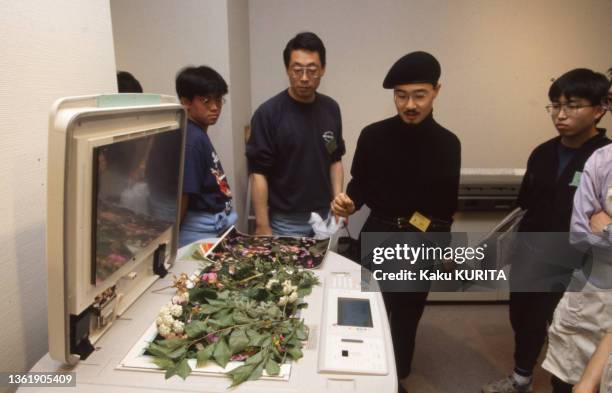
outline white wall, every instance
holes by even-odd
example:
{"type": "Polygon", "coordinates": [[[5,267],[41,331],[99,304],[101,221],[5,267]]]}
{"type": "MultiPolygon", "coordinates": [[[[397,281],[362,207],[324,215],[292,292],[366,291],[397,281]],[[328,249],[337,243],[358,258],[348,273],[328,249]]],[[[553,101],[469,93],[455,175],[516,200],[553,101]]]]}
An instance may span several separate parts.
{"type": "MultiPolygon", "coordinates": [[[[347,151],[344,162],[348,174],[360,129],[368,124],[394,114],[392,92],[382,89],[382,81],[389,68],[400,56],[415,50],[429,51],[438,58],[442,66],[442,89],[435,105],[435,118],[460,137],[463,149],[463,167],[524,167],[529,153],[537,144],[557,134],[544,108],[551,79],[572,68],[587,67],[603,72],[612,66],[612,53],[610,49],[612,0],[574,0],[463,0],[459,1],[437,0],[311,0],[307,2],[276,0],[250,0],[251,72],[253,109],[287,85],[281,53],[287,41],[299,31],[311,30],[321,36],[327,48],[328,66],[319,91],[335,98],[341,106],[347,151]]],[[[603,125],[611,129],[612,116],[608,115],[603,125]]]]}
{"type": "Polygon", "coordinates": [[[246,181],[241,168],[235,169],[244,162],[234,158],[237,149],[244,145],[239,136],[243,134],[244,112],[248,117],[250,110],[250,96],[244,97],[237,94],[249,90],[248,61],[248,6],[246,1],[186,0],[175,2],[164,0],[111,0],[111,6],[117,69],[131,72],[141,83],[145,92],[175,95],[175,76],[180,69],[188,65],[209,65],[221,74],[230,86],[230,92],[218,123],[209,129],[209,134],[218,153],[234,194],[236,206],[240,209],[244,206],[243,185],[246,181]],[[230,56],[237,60],[230,68],[230,56]],[[243,26],[233,20],[244,21],[243,26]],[[230,44],[230,31],[234,40],[230,44]]]}
{"type": "Polygon", "coordinates": [[[0,259],[2,301],[0,305],[0,371],[27,371],[47,350],[46,269],[44,246],[48,117],[51,104],[58,98],[65,96],[116,92],[116,81],[109,1],[78,2],[63,0],[50,2],[30,0],[0,0],[0,70],[0,123],[2,127],[2,141],[0,145],[0,259]]]}
{"type": "Polygon", "coordinates": [[[244,209],[247,196],[247,167],[245,153],[244,127],[250,124],[251,111],[250,48],[249,25],[249,12],[247,0],[228,0],[229,39],[230,83],[231,110],[233,134],[234,186],[233,190],[240,220],[243,225],[242,229],[246,231],[246,213],[244,209]]]}

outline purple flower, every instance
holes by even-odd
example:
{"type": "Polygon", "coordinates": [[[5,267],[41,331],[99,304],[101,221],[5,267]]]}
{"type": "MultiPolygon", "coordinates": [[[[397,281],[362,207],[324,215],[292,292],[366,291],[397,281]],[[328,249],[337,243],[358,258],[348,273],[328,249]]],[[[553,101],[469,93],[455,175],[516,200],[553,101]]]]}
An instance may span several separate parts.
{"type": "Polygon", "coordinates": [[[219,341],[220,338],[221,337],[215,334],[210,334],[206,336],[206,339],[211,343],[215,343],[219,341]]]}

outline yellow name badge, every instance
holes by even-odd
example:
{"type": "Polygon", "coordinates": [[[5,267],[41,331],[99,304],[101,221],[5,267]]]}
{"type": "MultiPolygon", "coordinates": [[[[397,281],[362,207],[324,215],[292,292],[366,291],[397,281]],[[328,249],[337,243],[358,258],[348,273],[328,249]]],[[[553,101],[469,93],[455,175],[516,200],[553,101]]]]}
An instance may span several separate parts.
{"type": "Polygon", "coordinates": [[[418,229],[423,232],[426,232],[432,221],[418,212],[414,212],[414,213],[411,218],[410,217],[409,223],[418,229]]]}

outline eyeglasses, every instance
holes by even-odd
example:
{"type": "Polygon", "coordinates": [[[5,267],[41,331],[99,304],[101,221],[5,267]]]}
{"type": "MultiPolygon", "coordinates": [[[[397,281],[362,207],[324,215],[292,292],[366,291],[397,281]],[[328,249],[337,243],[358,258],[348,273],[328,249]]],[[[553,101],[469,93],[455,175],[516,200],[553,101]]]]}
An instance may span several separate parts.
{"type": "Polygon", "coordinates": [[[290,68],[290,74],[292,78],[297,79],[303,78],[304,73],[308,79],[318,79],[320,76],[320,68],[315,66],[303,67],[296,66],[290,68]]]}
{"type": "Polygon", "coordinates": [[[427,99],[429,95],[426,91],[418,91],[413,94],[409,94],[403,91],[394,91],[394,98],[398,104],[398,105],[402,106],[406,104],[411,98],[416,104],[420,104],[424,103],[427,99]]]}
{"type": "Polygon", "coordinates": [[[552,115],[558,115],[563,108],[566,115],[572,116],[576,114],[580,109],[587,107],[593,107],[596,105],[583,105],[575,103],[569,103],[561,104],[557,103],[551,104],[545,107],[548,113],[552,115]]]}
{"type": "Polygon", "coordinates": [[[213,102],[217,107],[220,107],[224,105],[226,101],[227,100],[223,97],[201,97],[201,100],[204,105],[208,107],[212,106],[213,102]]]}
{"type": "Polygon", "coordinates": [[[609,111],[612,111],[612,95],[608,95],[608,96],[603,98],[601,102],[601,105],[606,109],[609,111]]]}

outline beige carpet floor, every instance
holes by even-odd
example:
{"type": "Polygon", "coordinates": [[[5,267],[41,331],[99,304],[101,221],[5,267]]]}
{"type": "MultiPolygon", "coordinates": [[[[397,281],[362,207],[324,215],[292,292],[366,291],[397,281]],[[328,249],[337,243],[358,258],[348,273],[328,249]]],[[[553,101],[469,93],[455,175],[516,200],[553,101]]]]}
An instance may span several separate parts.
{"type": "MultiPolygon", "coordinates": [[[[510,373],[513,366],[513,334],[508,317],[508,306],[504,304],[427,304],[418,332],[412,375],[402,383],[410,393],[479,393],[482,385],[487,382],[501,378],[510,373]]],[[[552,391],[550,384],[550,374],[540,367],[545,351],[544,347],[535,371],[533,388],[535,393],[548,393],[552,391]]]]}

